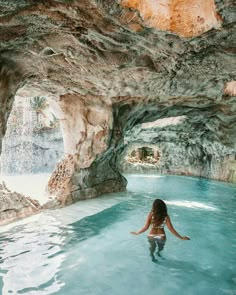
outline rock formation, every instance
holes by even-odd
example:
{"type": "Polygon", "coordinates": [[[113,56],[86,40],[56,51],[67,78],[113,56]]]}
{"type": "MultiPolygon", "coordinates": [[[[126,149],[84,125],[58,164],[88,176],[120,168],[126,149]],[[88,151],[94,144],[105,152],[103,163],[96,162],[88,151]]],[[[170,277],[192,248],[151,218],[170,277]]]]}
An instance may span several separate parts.
{"type": "Polygon", "coordinates": [[[140,11],[140,13],[144,20],[145,24],[158,29],[168,31],[174,32],[182,36],[188,37],[197,36],[213,28],[219,28],[222,20],[221,16],[217,13],[215,4],[214,0],[195,0],[191,1],[191,3],[187,0],[151,0],[147,1],[143,0],[121,0],[122,4],[127,7],[134,8],[140,11]]]}
{"type": "Polygon", "coordinates": [[[0,205],[1,203],[0,212],[0,225],[3,225],[15,220],[21,218],[35,214],[39,212],[41,208],[40,204],[35,200],[31,199],[30,197],[26,197],[16,192],[12,192],[8,189],[4,183],[0,184],[0,205]]]}
{"type": "Polygon", "coordinates": [[[220,143],[205,127],[206,123],[211,130],[217,127],[213,122],[209,122],[208,116],[199,117],[197,122],[195,117],[180,116],[178,117],[171,117],[163,119],[159,119],[151,123],[138,124],[132,129],[128,131],[124,139],[127,145],[127,150],[123,150],[123,157],[120,158],[120,170],[132,172],[137,171],[141,172],[150,170],[165,174],[175,174],[199,176],[227,181],[234,181],[236,176],[232,173],[235,163],[235,152],[234,148],[220,143]],[[131,165],[122,161],[129,150],[134,149],[143,145],[153,147],[159,150],[160,156],[159,160],[156,165],[151,166],[145,165],[131,165]]]}
{"type": "Polygon", "coordinates": [[[235,29],[235,9],[233,0],[197,0],[189,1],[177,0],[167,1],[161,0],[137,1],[119,0],[86,0],[78,1],[36,0],[0,1],[0,139],[5,135],[6,123],[16,94],[22,96],[30,93],[49,96],[55,113],[60,120],[64,143],[64,149],[67,156],[54,172],[48,186],[63,204],[68,204],[82,198],[93,197],[103,192],[118,191],[125,188],[126,181],[119,172],[120,162],[129,146],[144,143],[154,144],[158,146],[168,166],[163,164],[164,172],[191,174],[223,180],[234,180],[234,168],[236,120],[235,73],[236,66],[234,42],[236,36],[235,29]],[[179,124],[145,129],[142,124],[172,117],[185,116],[186,120],[179,124]],[[156,5],[164,8],[162,12],[156,9],[156,5]],[[163,27],[157,19],[162,19],[163,27]],[[64,179],[61,186],[59,179],[64,179]],[[67,175],[63,171],[69,171],[67,175]]]}

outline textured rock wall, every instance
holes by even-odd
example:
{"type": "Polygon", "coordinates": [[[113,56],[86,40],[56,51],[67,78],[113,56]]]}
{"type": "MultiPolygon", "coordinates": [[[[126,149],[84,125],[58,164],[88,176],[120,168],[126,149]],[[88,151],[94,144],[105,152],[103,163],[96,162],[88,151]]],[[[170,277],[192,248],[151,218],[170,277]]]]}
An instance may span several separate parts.
{"type": "Polygon", "coordinates": [[[171,142],[164,142],[154,145],[144,141],[142,145],[132,143],[131,147],[134,148],[140,147],[144,145],[157,148],[161,155],[160,159],[156,165],[144,164],[133,164],[123,161],[123,156],[121,159],[120,166],[120,170],[127,173],[128,172],[156,172],[162,174],[169,174],[198,176],[208,178],[224,181],[235,182],[235,168],[230,161],[235,161],[235,152],[229,149],[221,150],[222,147],[215,145],[215,154],[213,154],[213,148],[209,142],[209,147],[211,147],[210,153],[206,150],[203,149],[201,145],[186,146],[182,144],[171,142]]]}
{"type": "Polygon", "coordinates": [[[124,190],[126,183],[125,179],[121,176],[116,166],[116,162],[112,150],[114,146],[107,152],[105,156],[100,157],[108,148],[111,143],[112,133],[114,123],[112,109],[110,105],[103,103],[94,104],[71,95],[61,96],[57,107],[58,117],[63,116],[61,120],[61,124],[64,140],[64,145],[65,153],[69,155],[62,161],[58,165],[51,178],[48,185],[48,189],[50,193],[56,195],[62,204],[68,204],[80,199],[91,198],[103,193],[108,192],[124,190]]]}
{"type": "Polygon", "coordinates": [[[192,0],[191,2],[187,0],[151,0],[147,1],[143,0],[121,0],[121,4],[127,7],[134,8],[140,11],[140,13],[144,20],[146,25],[157,28],[162,30],[174,32],[182,36],[189,37],[196,36],[201,34],[213,28],[219,28],[221,23],[221,17],[217,13],[215,3],[213,0],[192,0]]]}
{"type": "MultiPolygon", "coordinates": [[[[215,120],[210,121],[211,114],[203,116],[197,114],[191,116],[191,110],[188,109],[188,113],[184,116],[173,116],[162,119],[158,119],[152,122],[148,123],[137,124],[131,129],[127,131],[124,137],[124,150],[120,159],[120,169],[125,172],[129,171],[148,171],[148,165],[133,165],[124,162],[124,157],[134,149],[144,146],[149,146],[158,149],[161,155],[157,166],[151,166],[150,169],[162,173],[200,176],[210,178],[226,181],[234,181],[235,172],[234,163],[236,152],[234,144],[229,145],[223,142],[224,140],[227,142],[226,136],[222,133],[220,138],[215,135],[220,133],[215,120]],[[209,129],[215,131],[215,133],[209,132],[209,129]]],[[[170,116],[176,114],[176,111],[169,111],[170,116]]],[[[161,116],[160,112],[157,116],[161,116]]]]}

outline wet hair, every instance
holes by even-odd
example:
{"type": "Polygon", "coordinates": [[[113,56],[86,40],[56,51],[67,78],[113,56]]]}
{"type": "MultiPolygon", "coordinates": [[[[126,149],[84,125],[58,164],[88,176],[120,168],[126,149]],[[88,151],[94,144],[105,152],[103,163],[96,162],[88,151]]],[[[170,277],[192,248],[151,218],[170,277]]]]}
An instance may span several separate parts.
{"type": "Polygon", "coordinates": [[[152,215],[152,223],[157,226],[158,226],[163,222],[167,215],[167,207],[165,203],[161,199],[157,199],[153,202],[152,211],[151,209],[152,215]]]}

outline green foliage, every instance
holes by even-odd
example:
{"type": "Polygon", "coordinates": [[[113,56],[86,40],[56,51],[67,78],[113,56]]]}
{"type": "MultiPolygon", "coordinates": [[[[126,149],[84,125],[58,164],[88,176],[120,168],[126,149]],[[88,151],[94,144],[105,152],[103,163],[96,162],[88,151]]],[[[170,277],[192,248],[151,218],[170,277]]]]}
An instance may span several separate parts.
{"type": "Polygon", "coordinates": [[[30,104],[33,110],[37,113],[41,112],[46,106],[47,105],[46,100],[46,98],[41,96],[37,96],[33,97],[30,101],[30,104]]]}
{"type": "Polygon", "coordinates": [[[52,115],[53,119],[51,121],[50,119],[49,127],[51,128],[55,128],[59,126],[59,119],[57,119],[55,115],[52,113],[52,115]]]}

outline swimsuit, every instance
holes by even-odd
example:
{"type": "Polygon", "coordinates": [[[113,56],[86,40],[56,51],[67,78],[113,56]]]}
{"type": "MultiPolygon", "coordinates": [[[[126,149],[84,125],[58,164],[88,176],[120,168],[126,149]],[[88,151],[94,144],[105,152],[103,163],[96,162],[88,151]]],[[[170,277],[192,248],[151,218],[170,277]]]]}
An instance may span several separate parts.
{"type": "Polygon", "coordinates": [[[155,239],[157,239],[164,240],[165,238],[165,234],[148,234],[148,237],[155,239]]]}
{"type": "MultiPolygon", "coordinates": [[[[163,229],[166,223],[166,217],[160,225],[158,225],[158,226],[152,223],[153,228],[156,229],[163,229]]],[[[153,221],[153,218],[152,219],[153,221]]]]}
{"type": "MultiPolygon", "coordinates": [[[[164,241],[166,236],[165,233],[159,233],[157,234],[148,234],[148,237],[152,239],[156,239],[164,241]]],[[[154,229],[164,229],[164,227],[166,223],[166,217],[160,225],[155,225],[152,223],[153,230],[154,229]]],[[[153,221],[153,216],[152,219],[153,221]]]]}

